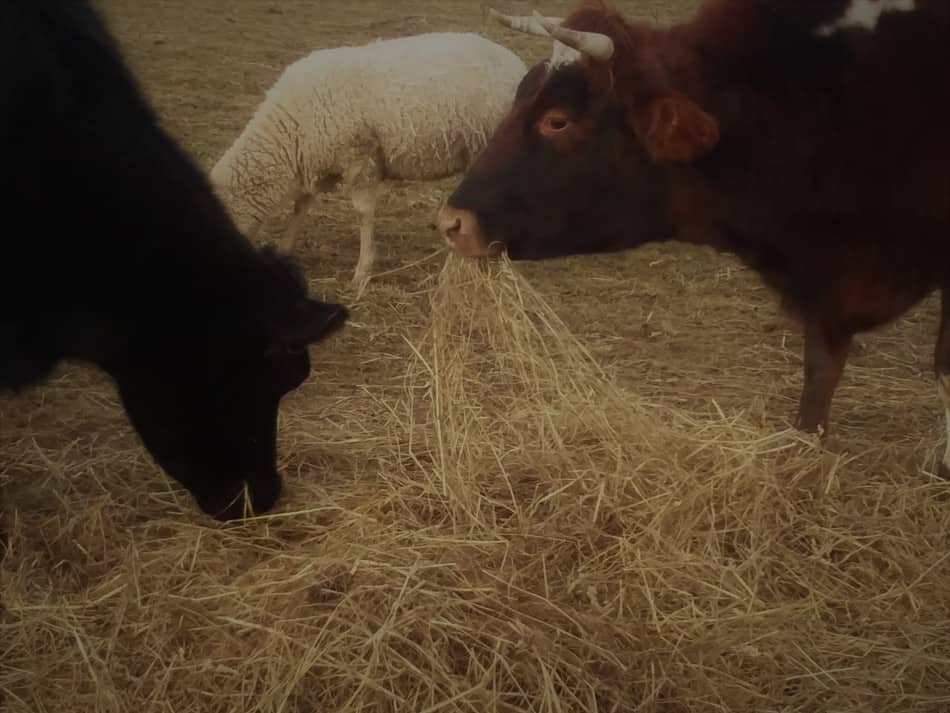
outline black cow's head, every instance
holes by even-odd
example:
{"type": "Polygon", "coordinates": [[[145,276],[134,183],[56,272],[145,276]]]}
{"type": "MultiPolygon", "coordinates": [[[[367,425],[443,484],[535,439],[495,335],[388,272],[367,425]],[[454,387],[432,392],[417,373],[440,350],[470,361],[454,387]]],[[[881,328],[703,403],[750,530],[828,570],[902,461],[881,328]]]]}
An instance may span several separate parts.
{"type": "Polygon", "coordinates": [[[718,124],[695,103],[670,85],[656,58],[657,33],[649,27],[631,25],[601,4],[593,2],[576,11],[563,22],[552,18],[494,16],[510,27],[556,39],[553,58],[533,68],[523,80],[513,107],[440,213],[439,226],[447,243],[462,255],[481,256],[506,251],[512,259],[531,259],[623,249],[648,241],[672,237],[676,198],[673,194],[668,172],[685,166],[707,152],[718,140],[718,124]]]}
{"type": "Polygon", "coordinates": [[[290,263],[266,251],[262,274],[246,284],[246,293],[229,295],[231,303],[222,305],[221,294],[207,294],[186,316],[161,314],[161,306],[148,314],[138,315],[141,328],[100,361],[102,366],[113,376],[128,414],[141,439],[158,464],[190,491],[204,511],[222,520],[239,517],[249,512],[260,513],[272,508],[282,489],[276,466],[277,405],[283,396],[306,380],[310,370],[307,348],[343,325],[348,313],[341,305],[323,303],[307,297],[305,285],[290,263]]]}

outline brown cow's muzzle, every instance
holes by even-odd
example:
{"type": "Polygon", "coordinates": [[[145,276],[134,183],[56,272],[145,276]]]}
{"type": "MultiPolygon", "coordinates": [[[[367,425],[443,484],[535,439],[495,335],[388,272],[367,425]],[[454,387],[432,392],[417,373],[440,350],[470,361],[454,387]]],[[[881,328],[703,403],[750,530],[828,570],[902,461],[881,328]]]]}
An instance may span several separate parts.
{"type": "Polygon", "coordinates": [[[500,254],[504,248],[500,242],[489,242],[483,235],[476,215],[470,211],[455,208],[447,204],[440,210],[438,221],[438,228],[448,246],[464,257],[494,257],[500,254]]]}

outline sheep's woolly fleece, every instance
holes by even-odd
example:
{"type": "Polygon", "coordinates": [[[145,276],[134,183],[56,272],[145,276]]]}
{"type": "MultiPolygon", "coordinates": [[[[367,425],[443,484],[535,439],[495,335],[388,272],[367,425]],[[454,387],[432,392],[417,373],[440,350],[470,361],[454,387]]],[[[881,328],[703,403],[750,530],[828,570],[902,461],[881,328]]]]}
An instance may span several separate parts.
{"type": "Polygon", "coordinates": [[[350,185],[373,184],[382,179],[430,180],[460,172],[484,145],[511,102],[527,67],[511,50],[471,33],[432,33],[375,42],[362,46],[318,50],[287,67],[236,141],[212,169],[211,178],[242,229],[248,231],[299,196],[315,192],[342,179],[350,185]]]}

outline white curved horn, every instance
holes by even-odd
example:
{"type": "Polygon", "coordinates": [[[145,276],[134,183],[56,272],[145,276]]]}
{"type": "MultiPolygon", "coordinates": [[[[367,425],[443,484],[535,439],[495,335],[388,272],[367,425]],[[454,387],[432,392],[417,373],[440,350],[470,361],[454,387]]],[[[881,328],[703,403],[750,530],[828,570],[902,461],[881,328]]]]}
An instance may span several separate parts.
{"type": "Polygon", "coordinates": [[[511,16],[503,14],[490,7],[486,7],[485,12],[488,17],[493,19],[507,27],[514,30],[544,37],[550,37],[551,35],[539,21],[538,17],[549,21],[556,25],[560,23],[563,18],[536,16],[511,16]]]}
{"type": "Polygon", "coordinates": [[[580,31],[562,27],[559,23],[552,23],[549,19],[534,11],[534,18],[549,35],[564,44],[597,60],[604,61],[609,60],[614,52],[614,42],[606,35],[601,33],[580,31]]]}

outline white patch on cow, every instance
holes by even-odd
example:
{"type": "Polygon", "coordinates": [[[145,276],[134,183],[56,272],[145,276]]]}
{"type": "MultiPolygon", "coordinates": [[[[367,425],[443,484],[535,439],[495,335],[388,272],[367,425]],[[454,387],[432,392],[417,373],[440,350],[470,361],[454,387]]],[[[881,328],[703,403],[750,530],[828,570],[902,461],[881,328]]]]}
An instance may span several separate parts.
{"type": "Polygon", "coordinates": [[[555,40],[553,45],[552,54],[549,63],[550,69],[556,69],[562,66],[576,62],[581,59],[581,52],[564,44],[559,41],[555,40]]]}
{"type": "Polygon", "coordinates": [[[950,374],[941,374],[937,376],[937,387],[938,395],[945,409],[945,413],[947,434],[947,442],[944,456],[942,461],[945,467],[950,471],[950,374]]]}
{"type": "Polygon", "coordinates": [[[822,26],[816,31],[819,36],[830,36],[841,30],[848,28],[857,28],[871,31],[875,30],[881,15],[887,12],[908,12],[916,9],[915,0],[852,0],[846,11],[842,16],[833,22],[822,26]]]}

